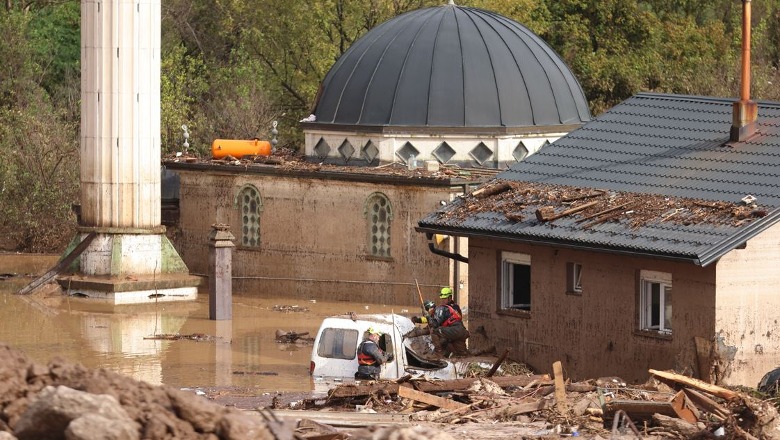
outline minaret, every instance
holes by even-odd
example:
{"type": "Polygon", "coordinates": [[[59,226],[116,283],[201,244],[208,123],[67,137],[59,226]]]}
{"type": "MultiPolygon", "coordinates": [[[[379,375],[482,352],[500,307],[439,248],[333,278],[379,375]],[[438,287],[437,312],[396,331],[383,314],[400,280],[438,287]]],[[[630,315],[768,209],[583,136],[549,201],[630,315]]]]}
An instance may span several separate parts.
{"type": "Polygon", "coordinates": [[[160,108],[160,90],[161,0],[81,0],[81,217],[79,233],[72,246],[92,232],[97,235],[75,263],[77,275],[59,280],[63,285],[67,282],[71,291],[120,303],[196,298],[199,278],[188,275],[187,268],[165,235],[165,228],[161,223],[160,108]]]}

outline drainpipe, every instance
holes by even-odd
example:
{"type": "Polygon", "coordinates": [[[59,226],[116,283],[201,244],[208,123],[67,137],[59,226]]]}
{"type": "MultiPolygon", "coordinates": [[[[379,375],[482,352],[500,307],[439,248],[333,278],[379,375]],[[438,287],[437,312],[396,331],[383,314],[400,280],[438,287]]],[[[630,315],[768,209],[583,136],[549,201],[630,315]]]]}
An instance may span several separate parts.
{"type": "Polygon", "coordinates": [[[433,253],[442,256],[461,262],[468,264],[468,258],[456,253],[445,251],[437,248],[434,242],[433,233],[426,232],[426,237],[428,241],[429,250],[433,253]]]}
{"type": "Polygon", "coordinates": [[[740,142],[745,140],[756,133],[757,107],[756,102],[750,100],[750,92],[751,70],[750,62],[751,32],[751,0],[743,0],[742,39],[741,89],[740,100],[733,103],[733,111],[732,124],[730,134],[730,141],[735,142],[740,142]]]}

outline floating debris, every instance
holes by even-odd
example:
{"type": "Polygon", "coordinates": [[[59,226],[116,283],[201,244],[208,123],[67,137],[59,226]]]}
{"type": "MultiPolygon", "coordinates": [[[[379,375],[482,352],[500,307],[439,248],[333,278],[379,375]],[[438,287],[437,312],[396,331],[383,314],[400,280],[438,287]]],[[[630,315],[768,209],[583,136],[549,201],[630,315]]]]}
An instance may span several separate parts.
{"type": "Polygon", "coordinates": [[[297,305],[274,305],[273,310],[276,311],[288,313],[291,312],[308,312],[309,310],[308,308],[299,306],[297,305]]]}

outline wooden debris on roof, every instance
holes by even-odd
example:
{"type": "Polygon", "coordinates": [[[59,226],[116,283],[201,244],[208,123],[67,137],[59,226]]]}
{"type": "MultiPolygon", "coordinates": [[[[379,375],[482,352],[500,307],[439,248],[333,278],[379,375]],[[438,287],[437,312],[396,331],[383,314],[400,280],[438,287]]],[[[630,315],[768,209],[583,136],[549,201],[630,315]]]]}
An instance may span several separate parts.
{"type": "Polygon", "coordinates": [[[751,204],[710,201],[652,194],[599,190],[533,182],[508,181],[499,179],[490,182],[465,197],[463,202],[439,213],[440,218],[461,221],[480,213],[500,213],[509,221],[520,222],[535,215],[537,222],[550,222],[565,217],[574,217],[581,228],[589,228],[602,223],[624,221],[631,229],[653,223],[668,222],[686,225],[704,224],[727,225],[738,227],[769,214],[766,208],[751,204]],[[583,200],[590,200],[585,203],[577,203],[583,200]]]}

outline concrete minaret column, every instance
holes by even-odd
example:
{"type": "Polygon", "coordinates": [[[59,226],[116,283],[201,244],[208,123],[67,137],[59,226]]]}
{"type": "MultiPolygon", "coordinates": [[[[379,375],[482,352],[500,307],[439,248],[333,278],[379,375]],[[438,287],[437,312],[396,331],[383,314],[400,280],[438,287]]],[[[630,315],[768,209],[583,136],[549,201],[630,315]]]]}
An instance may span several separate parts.
{"type": "Polygon", "coordinates": [[[160,180],[160,42],[161,0],[81,0],[82,23],[81,32],[82,51],[81,188],[81,213],[83,226],[110,228],[155,228],[161,225],[160,180]]]}
{"type": "Polygon", "coordinates": [[[59,281],[73,291],[92,298],[106,299],[118,303],[195,299],[199,278],[188,275],[187,267],[165,235],[165,227],[161,225],[160,91],[161,0],[81,0],[81,219],[79,234],[70,245],[70,249],[84,249],[72,268],[77,274],[72,277],[60,277],[59,281]],[[90,240],[86,246],[77,246],[87,236],[90,240]]]}

